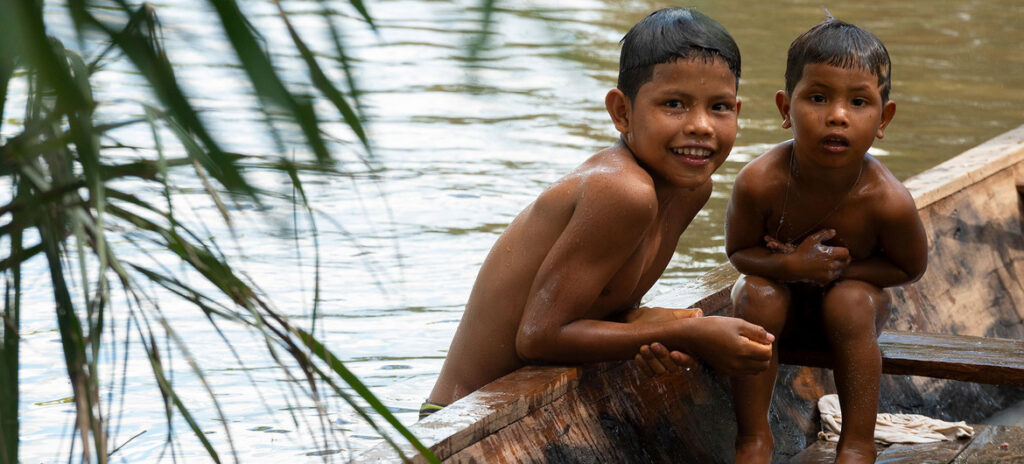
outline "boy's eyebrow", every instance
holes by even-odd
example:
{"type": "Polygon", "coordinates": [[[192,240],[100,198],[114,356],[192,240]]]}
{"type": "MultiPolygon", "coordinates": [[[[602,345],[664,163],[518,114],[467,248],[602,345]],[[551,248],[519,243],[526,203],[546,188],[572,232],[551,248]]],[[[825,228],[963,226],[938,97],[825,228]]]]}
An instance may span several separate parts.
{"type": "MultiPolygon", "coordinates": [[[[806,87],[809,89],[819,88],[830,89],[834,87],[833,85],[830,85],[829,81],[811,81],[806,87]]],[[[867,84],[863,85],[858,85],[858,86],[849,88],[849,90],[854,91],[872,91],[876,89],[871,86],[872,85],[867,84]]],[[[877,88],[880,90],[880,87],[877,88]]]]}
{"type": "MultiPolygon", "coordinates": [[[[666,96],[690,98],[693,98],[693,94],[681,89],[666,89],[662,94],[663,97],[666,96]]],[[[708,98],[712,100],[733,99],[737,98],[737,94],[734,92],[727,92],[723,93],[715,94],[708,98]]]]}

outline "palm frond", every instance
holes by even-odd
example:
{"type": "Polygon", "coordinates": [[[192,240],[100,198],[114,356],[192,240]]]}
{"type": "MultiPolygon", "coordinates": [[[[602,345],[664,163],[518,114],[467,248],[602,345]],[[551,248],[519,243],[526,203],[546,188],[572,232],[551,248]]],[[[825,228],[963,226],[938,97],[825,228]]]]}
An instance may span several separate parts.
{"type": "MultiPolygon", "coordinates": [[[[26,265],[47,267],[64,359],[76,411],[72,444],[82,462],[104,462],[127,443],[111,438],[112,405],[113,386],[103,398],[101,372],[116,363],[100,361],[120,341],[126,367],[129,350],[142,350],[160,396],[168,428],[166,449],[175,455],[178,438],[173,425],[180,420],[210,458],[219,463],[227,455],[205,433],[201,415],[184,397],[173,376],[172,355],[184,357],[191,377],[201,384],[225,430],[227,452],[238,460],[238,452],[210,378],[161,305],[162,296],[172,296],[207,319],[240,366],[243,360],[219,324],[238,326],[261,341],[267,358],[285,375],[296,402],[310,401],[320,413],[321,445],[326,447],[331,435],[325,392],[343,399],[380,435],[393,444],[392,429],[434,462],[433,456],[314,334],[320,299],[319,257],[314,258],[313,322],[308,330],[298,329],[223,252],[202,221],[182,219],[175,205],[181,197],[196,196],[195,185],[177,185],[170,179],[190,169],[203,197],[215,206],[224,225],[233,231],[233,204],[262,204],[279,194],[255,187],[246,177],[247,169],[273,170],[289,181],[296,223],[301,209],[312,230],[316,250],[316,214],[301,179],[303,173],[332,171],[336,157],[313,104],[318,97],[330,103],[369,156],[372,151],[352,67],[326,2],[320,2],[345,79],[344,86],[334,83],[283,7],[274,3],[316,96],[291,90],[237,1],[227,0],[208,2],[263,111],[270,134],[277,134],[277,122],[297,129],[304,141],[295,149],[311,156],[299,161],[286,157],[236,153],[223,149],[205,118],[189,98],[162,43],[160,22],[153,6],[117,0],[100,5],[88,0],[69,0],[66,6],[77,36],[78,49],[49,34],[41,1],[7,2],[0,18],[0,129],[15,135],[0,141],[0,174],[11,186],[10,196],[0,207],[0,242],[10,247],[0,266],[4,279],[3,339],[0,348],[0,462],[19,462],[18,384],[22,275],[26,265]],[[114,59],[131,65],[152,95],[152,101],[137,101],[141,116],[131,115],[115,120],[101,119],[95,75],[114,59]],[[26,106],[16,129],[3,117],[14,80],[27,84],[26,106]],[[151,146],[122,143],[115,132],[141,128],[153,136],[151,146]],[[98,37],[105,42],[89,60],[77,51],[98,37]],[[115,302],[110,291],[120,288],[124,301],[115,302]],[[139,156],[135,160],[122,156],[126,148],[139,156]],[[115,321],[124,321],[124,331],[115,333],[115,321]],[[165,266],[171,256],[179,265],[165,266]]],[[[376,27],[363,1],[350,1],[370,28],[376,27]]]]}

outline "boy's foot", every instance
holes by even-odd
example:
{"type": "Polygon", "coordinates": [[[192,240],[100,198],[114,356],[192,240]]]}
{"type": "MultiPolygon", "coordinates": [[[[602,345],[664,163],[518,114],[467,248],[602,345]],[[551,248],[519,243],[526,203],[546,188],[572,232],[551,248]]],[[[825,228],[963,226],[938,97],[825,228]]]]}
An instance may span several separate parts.
{"type": "Polygon", "coordinates": [[[773,451],[773,443],[764,441],[759,439],[754,439],[750,440],[738,440],[734,464],[771,464],[773,451]]]}
{"type": "Polygon", "coordinates": [[[851,464],[874,463],[876,459],[876,452],[873,442],[864,446],[851,445],[843,446],[837,450],[836,464],[851,464]]]}

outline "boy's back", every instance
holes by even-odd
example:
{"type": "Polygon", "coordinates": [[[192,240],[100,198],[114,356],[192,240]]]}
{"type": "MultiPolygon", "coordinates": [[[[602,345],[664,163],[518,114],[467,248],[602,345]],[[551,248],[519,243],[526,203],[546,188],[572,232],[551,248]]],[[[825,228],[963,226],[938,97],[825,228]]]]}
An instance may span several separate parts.
{"type": "Polygon", "coordinates": [[[711,175],[722,163],[733,146],[740,104],[736,97],[739,68],[738,48],[722,27],[709,18],[691,10],[675,9],[656,11],[635,26],[624,40],[618,88],[607,93],[606,106],[622,138],[613,146],[598,153],[547,189],[512,222],[495,244],[481,268],[439,379],[427,401],[444,406],[529,362],[582,362],[632,358],[642,345],[658,341],[672,349],[690,352],[726,372],[753,372],[765,367],[771,354],[771,338],[759,327],[734,318],[693,318],[694,311],[638,308],[639,302],[667,266],[682,232],[709,198],[712,188],[711,175]]]}

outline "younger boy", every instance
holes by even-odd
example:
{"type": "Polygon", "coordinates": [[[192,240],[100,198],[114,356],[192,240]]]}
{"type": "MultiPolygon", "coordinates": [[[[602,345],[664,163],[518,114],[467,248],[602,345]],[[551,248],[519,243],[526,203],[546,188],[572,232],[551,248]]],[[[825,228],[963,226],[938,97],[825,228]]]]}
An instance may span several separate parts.
{"type": "Polygon", "coordinates": [[[760,327],[735,318],[701,317],[699,310],[638,308],[640,300],[660,276],[675,251],[679,237],[711,195],[711,175],[727,158],[736,137],[740,104],[736,95],[740,70],[739,49],[724,27],[701,13],[686,8],[656,11],[635,25],[623,39],[618,86],[606,94],[606,107],[621,138],[616,144],[597,153],[548,188],[512,222],[496,242],[480,270],[439,377],[420,415],[429,414],[528,363],[572,363],[631,359],[641,346],[657,340],[670,349],[688,353],[729,374],[760,372],[769,365],[772,337],[760,327]]]}
{"type": "MultiPolygon", "coordinates": [[[[786,90],[777,92],[776,102],[783,119],[782,128],[792,128],[794,139],[776,146],[744,167],[737,177],[726,217],[726,250],[732,264],[743,274],[733,287],[732,299],[737,316],[764,327],[782,343],[830,347],[834,362],[834,377],[841,404],[843,424],[836,463],[873,462],[875,457],[873,438],[882,363],[876,337],[891,312],[886,288],[918,280],[926,268],[927,241],[912,197],[897,179],[867,151],[876,136],[880,140],[895,111],[895,103],[887,99],[891,89],[889,56],[883,44],[870,32],[831,17],[798,37],[789,48],[786,75],[786,90]]],[[[767,416],[777,371],[778,353],[775,349],[769,369],[753,375],[733,377],[734,406],[738,424],[736,463],[771,462],[773,443],[767,416]]]]}

